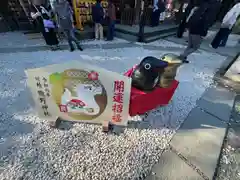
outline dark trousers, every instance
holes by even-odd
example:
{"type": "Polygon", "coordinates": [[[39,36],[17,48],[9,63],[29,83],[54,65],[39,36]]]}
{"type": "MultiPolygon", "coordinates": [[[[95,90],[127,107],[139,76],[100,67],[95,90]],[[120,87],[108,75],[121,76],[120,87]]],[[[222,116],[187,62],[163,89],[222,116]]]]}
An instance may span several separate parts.
{"type": "Polygon", "coordinates": [[[186,27],[186,19],[183,19],[181,23],[179,25],[177,32],[177,36],[178,38],[182,38],[184,32],[186,27]]]}
{"type": "Polygon", "coordinates": [[[77,46],[79,49],[80,47],[80,45],[76,37],[75,38],[74,30],[72,29],[70,30],[64,30],[65,35],[67,36],[68,42],[69,45],[71,49],[74,49],[73,41],[77,46]]]}
{"type": "Polygon", "coordinates": [[[220,46],[225,46],[227,42],[229,36],[231,32],[231,29],[225,28],[220,28],[220,29],[214,38],[211,44],[214,49],[215,47],[215,49],[219,47],[220,46]]]}
{"type": "Polygon", "coordinates": [[[156,9],[153,13],[152,11],[152,18],[151,25],[154,27],[159,25],[159,20],[161,12],[158,8],[157,11],[156,9]]]}
{"type": "Polygon", "coordinates": [[[58,45],[59,43],[59,41],[58,41],[56,33],[54,28],[47,28],[46,27],[45,31],[42,33],[46,42],[47,45],[51,46],[58,45]],[[47,29],[47,32],[46,30],[47,29]]]}
{"type": "Polygon", "coordinates": [[[115,21],[110,21],[108,25],[107,38],[107,40],[113,40],[114,39],[115,31],[115,21]]]}

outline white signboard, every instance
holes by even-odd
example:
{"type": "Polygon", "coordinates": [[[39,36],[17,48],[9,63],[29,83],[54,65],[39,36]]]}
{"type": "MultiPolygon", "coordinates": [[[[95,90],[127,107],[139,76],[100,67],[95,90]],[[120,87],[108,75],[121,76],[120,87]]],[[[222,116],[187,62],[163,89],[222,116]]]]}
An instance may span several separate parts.
{"type": "Polygon", "coordinates": [[[42,117],[51,120],[59,117],[65,120],[86,122],[91,123],[97,123],[101,124],[105,121],[110,121],[114,124],[121,125],[127,125],[129,110],[129,106],[131,86],[131,79],[125,76],[96,67],[78,62],[69,62],[65,64],[53,65],[41,68],[27,70],[26,72],[28,79],[28,85],[31,90],[36,106],[37,110],[42,117]]]}

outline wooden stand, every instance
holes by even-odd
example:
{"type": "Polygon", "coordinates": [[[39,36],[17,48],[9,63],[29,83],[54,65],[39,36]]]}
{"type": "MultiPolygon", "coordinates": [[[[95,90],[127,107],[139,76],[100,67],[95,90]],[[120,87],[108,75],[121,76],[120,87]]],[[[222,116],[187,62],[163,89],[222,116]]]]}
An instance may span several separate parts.
{"type": "Polygon", "coordinates": [[[49,121],[49,126],[52,128],[58,128],[61,123],[61,118],[59,117],[54,121],[49,121]]]}
{"type": "Polygon", "coordinates": [[[102,124],[102,130],[104,133],[108,133],[108,132],[112,131],[113,127],[113,126],[110,121],[104,121],[102,124]]]}
{"type": "MultiPolygon", "coordinates": [[[[104,121],[102,124],[102,130],[104,133],[108,133],[108,132],[112,131],[113,127],[113,125],[109,122],[111,121],[104,121]]],[[[54,122],[54,120],[50,120],[49,122],[49,126],[52,128],[59,128],[60,125],[62,120],[59,116],[54,122]]]]}

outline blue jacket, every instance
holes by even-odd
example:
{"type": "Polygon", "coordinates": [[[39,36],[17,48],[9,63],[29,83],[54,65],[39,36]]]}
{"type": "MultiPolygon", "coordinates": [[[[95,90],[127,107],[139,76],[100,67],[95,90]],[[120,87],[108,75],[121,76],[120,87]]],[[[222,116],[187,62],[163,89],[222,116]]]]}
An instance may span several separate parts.
{"type": "Polygon", "coordinates": [[[92,18],[94,23],[102,23],[104,15],[104,12],[102,7],[100,3],[96,3],[96,5],[92,7],[92,18]]]}

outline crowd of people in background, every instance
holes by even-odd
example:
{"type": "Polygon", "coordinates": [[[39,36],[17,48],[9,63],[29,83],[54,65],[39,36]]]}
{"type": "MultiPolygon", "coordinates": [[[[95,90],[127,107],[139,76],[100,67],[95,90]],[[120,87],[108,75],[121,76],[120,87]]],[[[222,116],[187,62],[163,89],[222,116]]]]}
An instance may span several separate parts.
{"type": "Polygon", "coordinates": [[[104,36],[103,35],[103,25],[107,25],[108,26],[107,35],[107,41],[112,41],[114,38],[115,31],[116,15],[116,10],[115,6],[112,2],[111,0],[108,1],[108,7],[106,13],[104,10],[101,4],[101,0],[97,0],[96,4],[92,8],[92,17],[95,27],[95,39],[98,40],[103,40],[104,36]]]}
{"type": "MultiPolygon", "coordinates": [[[[75,30],[73,20],[73,11],[68,1],[66,0],[56,0],[52,7],[49,5],[36,6],[32,4],[31,11],[31,17],[35,20],[38,29],[42,34],[47,44],[53,50],[59,49],[58,33],[59,29],[64,33],[69,45],[70,51],[75,51],[74,44],[75,43],[77,48],[81,51],[83,50],[78,40],[75,36],[75,30]]],[[[216,21],[217,16],[220,10],[221,4],[220,0],[190,0],[181,19],[177,33],[177,37],[181,38],[187,27],[189,33],[188,38],[188,46],[179,56],[183,61],[188,62],[186,58],[200,47],[203,40],[207,35],[210,28],[216,21]]],[[[111,41],[114,39],[116,18],[116,8],[112,1],[113,0],[108,0],[108,7],[106,12],[101,4],[101,0],[96,0],[96,4],[92,8],[92,19],[94,24],[95,36],[95,40],[104,40],[104,30],[103,26],[108,26],[107,31],[106,40],[111,41]]],[[[220,46],[225,46],[229,35],[240,14],[240,0],[236,0],[233,6],[225,16],[222,21],[221,27],[210,45],[214,48],[218,48],[220,46]]],[[[151,26],[158,26],[160,13],[165,10],[164,0],[158,0],[153,9],[151,26]]]]}
{"type": "Polygon", "coordinates": [[[218,32],[212,42],[211,45],[213,48],[218,48],[220,46],[224,47],[226,44],[229,36],[232,31],[233,26],[234,26],[237,21],[238,18],[240,14],[240,1],[238,1],[223,18],[220,30],[218,32]]]}
{"type": "MultiPolygon", "coordinates": [[[[204,37],[206,37],[210,28],[211,28],[216,21],[221,6],[221,2],[218,0],[208,0],[198,1],[190,0],[184,14],[178,29],[177,33],[177,37],[181,38],[186,28],[187,28],[189,33],[188,36],[188,45],[184,52],[180,54],[179,58],[188,63],[187,57],[194,52],[200,47],[204,37]]],[[[233,6],[225,16],[223,19],[220,29],[214,38],[211,44],[212,48],[217,48],[220,46],[225,46],[227,42],[230,33],[240,14],[240,1],[236,0],[233,6]]]]}
{"type": "MultiPolygon", "coordinates": [[[[73,19],[73,11],[68,1],[66,0],[56,0],[53,4],[53,6],[47,5],[46,4],[39,6],[32,4],[30,8],[30,15],[34,22],[38,31],[41,32],[46,43],[52,50],[58,50],[59,46],[58,33],[63,32],[68,41],[69,47],[71,52],[75,50],[74,42],[79,51],[84,51],[75,35],[75,29],[73,19]]],[[[104,40],[103,25],[107,25],[108,27],[106,40],[111,41],[114,39],[115,31],[116,12],[115,7],[111,0],[108,1],[108,8],[106,13],[101,4],[101,0],[97,0],[96,4],[92,10],[92,17],[95,27],[95,40],[104,40]]]]}

